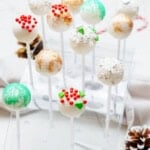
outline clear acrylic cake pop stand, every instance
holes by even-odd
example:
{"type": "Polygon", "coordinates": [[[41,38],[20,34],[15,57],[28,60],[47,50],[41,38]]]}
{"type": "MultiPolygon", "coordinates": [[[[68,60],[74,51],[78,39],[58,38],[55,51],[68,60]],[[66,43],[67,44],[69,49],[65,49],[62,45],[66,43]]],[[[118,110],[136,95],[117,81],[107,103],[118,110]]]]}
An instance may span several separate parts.
{"type": "MultiPolygon", "coordinates": [[[[127,49],[126,57],[125,62],[125,76],[123,81],[119,84],[118,89],[118,94],[116,95],[115,87],[112,88],[111,102],[110,119],[111,117],[110,126],[110,134],[106,137],[104,133],[105,124],[106,108],[107,90],[107,86],[104,85],[102,89],[94,90],[86,89],[86,97],[89,101],[87,106],[87,110],[80,118],[76,120],[75,139],[75,150],[81,149],[102,150],[108,149],[107,145],[114,145],[114,138],[115,141],[121,140],[121,136],[120,132],[125,132],[126,127],[122,126],[123,119],[123,112],[127,98],[126,93],[127,95],[127,84],[130,76],[130,72],[132,64],[133,53],[133,49],[127,49]],[[96,127],[92,121],[94,119],[98,124],[96,127]],[[91,138],[92,134],[95,141],[92,141],[91,138]],[[95,129],[91,133],[91,127],[95,129]],[[92,114],[94,118],[89,118],[92,114]],[[88,119],[92,119],[90,124],[88,119]],[[94,138],[94,134],[98,137],[98,138],[94,138]],[[91,126],[84,125],[87,123],[91,126]],[[84,126],[86,126],[85,128],[84,130],[84,126]]],[[[81,73],[82,75],[81,67],[82,69],[81,61],[81,57],[79,56],[77,63],[78,64],[74,64],[73,59],[72,60],[74,54],[71,49],[68,45],[68,43],[66,43],[67,39],[66,38],[65,45],[65,52],[66,50],[65,56],[67,64],[66,67],[66,80],[68,87],[73,87],[81,89],[81,73]],[[73,69],[76,69],[76,74],[71,74],[73,69]]],[[[37,94],[36,96],[36,100],[43,110],[44,111],[48,109],[48,95],[47,82],[47,78],[43,76],[36,72],[34,65],[34,61],[32,62],[33,68],[33,73],[34,77],[35,89],[37,94]]],[[[61,72],[54,76],[52,81],[53,87],[53,97],[52,102],[53,100],[54,118],[54,131],[57,127],[57,123],[58,119],[55,116],[59,110],[58,111],[57,100],[58,102],[57,93],[63,88],[62,76],[62,72],[61,72]]],[[[85,80],[87,80],[91,77],[90,73],[91,71],[90,67],[91,63],[89,61],[90,56],[85,57],[85,80]]],[[[25,83],[25,84],[29,85],[28,68],[26,68],[23,76],[22,77],[21,82],[25,83]]],[[[51,47],[57,50],[61,47],[57,44],[52,45],[52,43],[56,43],[60,41],[52,39],[51,47]]],[[[31,103],[29,107],[30,111],[36,109],[32,103],[31,103]]],[[[98,49],[102,49],[105,51],[108,49],[101,48],[101,44],[96,47],[98,49]]],[[[116,141],[116,147],[118,146],[118,150],[120,150],[119,146],[116,141]]],[[[98,55],[96,59],[96,63],[99,58],[98,55]]],[[[69,119],[66,119],[68,123],[69,125],[69,119]]],[[[103,56],[100,54],[101,58],[103,56]]]]}

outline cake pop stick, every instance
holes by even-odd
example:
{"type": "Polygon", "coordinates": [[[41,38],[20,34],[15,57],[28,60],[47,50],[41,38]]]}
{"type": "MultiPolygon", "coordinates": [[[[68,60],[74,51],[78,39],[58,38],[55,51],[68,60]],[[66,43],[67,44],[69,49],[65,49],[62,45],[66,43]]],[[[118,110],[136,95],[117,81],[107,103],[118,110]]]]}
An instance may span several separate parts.
{"type": "Polygon", "coordinates": [[[82,90],[85,91],[85,57],[83,53],[82,56],[82,90]]]}
{"type": "Polygon", "coordinates": [[[49,109],[50,121],[50,125],[52,128],[53,123],[52,125],[53,121],[53,113],[52,100],[52,86],[50,85],[52,85],[51,81],[51,77],[48,77],[48,89],[49,103],[49,107],[48,111],[49,109]]]}
{"type": "Polygon", "coordinates": [[[72,116],[70,119],[70,150],[74,150],[74,118],[72,116]]]}
{"type": "Polygon", "coordinates": [[[111,99],[111,95],[112,87],[110,86],[108,86],[108,90],[107,101],[107,109],[105,123],[105,131],[106,137],[108,135],[110,123],[110,113],[111,99]]]}
{"type": "Polygon", "coordinates": [[[61,46],[61,53],[63,60],[63,64],[62,75],[64,87],[67,87],[66,77],[65,70],[65,59],[64,46],[64,37],[63,32],[60,32],[61,46]]]}
{"type": "Polygon", "coordinates": [[[119,38],[118,43],[117,54],[117,58],[119,61],[120,57],[121,51],[120,53],[121,49],[121,40],[119,38]]]}
{"type": "Polygon", "coordinates": [[[30,82],[32,89],[36,89],[34,87],[33,79],[32,66],[32,62],[30,50],[30,44],[28,43],[26,43],[27,55],[28,64],[29,70],[29,76],[30,82]]]}
{"type": "Polygon", "coordinates": [[[41,20],[42,28],[43,42],[43,46],[45,49],[46,45],[46,35],[45,32],[46,34],[45,28],[44,24],[45,26],[44,20],[44,16],[41,16],[41,20]]]}
{"type": "Polygon", "coordinates": [[[17,150],[21,150],[21,144],[20,139],[21,135],[20,130],[20,111],[23,107],[24,108],[30,103],[31,99],[31,94],[29,90],[25,85],[18,83],[13,83],[9,84],[4,88],[2,96],[3,98],[4,103],[8,109],[9,109],[16,112],[16,127],[17,143],[17,150]]]}
{"type": "Polygon", "coordinates": [[[20,127],[20,112],[18,111],[16,111],[16,125],[17,129],[16,127],[17,131],[16,134],[17,132],[17,150],[21,150],[21,140],[20,127]]]}

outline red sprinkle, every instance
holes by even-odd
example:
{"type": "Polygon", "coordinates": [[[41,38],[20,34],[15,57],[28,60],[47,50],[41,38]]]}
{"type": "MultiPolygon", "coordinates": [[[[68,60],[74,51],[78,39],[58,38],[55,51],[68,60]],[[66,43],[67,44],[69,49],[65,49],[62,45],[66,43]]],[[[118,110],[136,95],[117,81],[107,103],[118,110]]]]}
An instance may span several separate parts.
{"type": "Polygon", "coordinates": [[[83,100],[83,103],[86,104],[87,104],[87,100],[83,100]]]}
{"type": "Polygon", "coordinates": [[[71,105],[73,105],[74,104],[72,100],[71,102],[68,103],[71,105]]]}
{"type": "Polygon", "coordinates": [[[64,104],[65,101],[62,99],[60,102],[64,104]]]}

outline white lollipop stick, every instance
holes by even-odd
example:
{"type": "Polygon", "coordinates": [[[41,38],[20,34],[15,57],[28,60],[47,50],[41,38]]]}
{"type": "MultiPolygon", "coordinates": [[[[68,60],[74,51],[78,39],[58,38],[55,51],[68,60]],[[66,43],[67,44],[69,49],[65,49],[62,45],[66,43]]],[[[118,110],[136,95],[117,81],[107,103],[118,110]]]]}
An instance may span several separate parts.
{"type": "Polygon", "coordinates": [[[30,48],[30,44],[28,43],[26,43],[27,52],[27,56],[29,69],[29,75],[31,87],[34,89],[33,78],[32,68],[31,59],[30,48]]]}
{"type": "Polygon", "coordinates": [[[92,55],[92,80],[94,80],[95,72],[95,48],[93,48],[92,55]]]}
{"type": "Polygon", "coordinates": [[[121,47],[121,40],[119,38],[118,43],[117,56],[118,61],[120,59],[121,47]]]}
{"type": "Polygon", "coordinates": [[[48,89],[49,103],[49,107],[48,111],[49,109],[50,123],[51,128],[53,124],[53,113],[52,100],[52,90],[51,77],[48,77],[48,89]]]}
{"type": "Polygon", "coordinates": [[[45,30],[44,21],[44,16],[41,16],[42,31],[43,41],[43,45],[44,49],[46,45],[46,36],[45,32],[46,34],[45,30]]]}
{"type": "Polygon", "coordinates": [[[82,54],[82,90],[85,91],[85,56],[86,55],[82,54]]]}
{"type": "Polygon", "coordinates": [[[123,59],[122,57],[123,61],[122,59],[123,63],[125,61],[126,53],[126,39],[124,39],[123,42],[123,59]]]}
{"type": "Polygon", "coordinates": [[[64,48],[64,39],[63,32],[60,32],[61,44],[61,50],[63,61],[63,69],[62,67],[63,77],[64,87],[66,87],[66,82],[65,69],[66,65],[65,67],[65,61],[64,48]]]}
{"type": "Polygon", "coordinates": [[[18,111],[16,111],[16,127],[17,131],[16,129],[17,137],[17,150],[21,150],[21,144],[20,135],[21,137],[20,132],[20,112],[18,111]]]}
{"type": "Polygon", "coordinates": [[[107,104],[107,111],[105,123],[105,131],[106,137],[108,134],[110,122],[110,112],[111,98],[111,92],[112,88],[110,85],[108,88],[107,104]]]}
{"type": "Polygon", "coordinates": [[[70,150],[74,150],[74,118],[72,118],[74,117],[70,118],[70,150]]]}

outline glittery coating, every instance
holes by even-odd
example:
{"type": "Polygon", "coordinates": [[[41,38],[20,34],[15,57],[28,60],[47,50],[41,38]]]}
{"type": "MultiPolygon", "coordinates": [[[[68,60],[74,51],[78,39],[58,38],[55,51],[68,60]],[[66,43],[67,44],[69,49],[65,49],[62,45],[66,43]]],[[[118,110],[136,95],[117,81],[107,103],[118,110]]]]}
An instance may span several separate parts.
{"type": "Polygon", "coordinates": [[[70,11],[74,12],[78,12],[78,11],[80,7],[83,3],[83,0],[63,0],[63,4],[65,4],[70,10],[70,11]]]}
{"type": "Polygon", "coordinates": [[[62,66],[62,59],[60,55],[56,51],[50,50],[42,50],[35,58],[35,60],[36,70],[40,73],[47,76],[51,75],[55,75],[56,74],[61,70],[62,66]]]}
{"type": "Polygon", "coordinates": [[[123,39],[127,38],[130,34],[133,28],[133,23],[132,19],[128,16],[124,14],[120,13],[113,17],[109,24],[108,28],[108,32],[114,37],[118,39],[123,39]]]}
{"type": "Polygon", "coordinates": [[[25,85],[18,83],[13,83],[9,84],[4,88],[2,96],[3,96],[3,101],[7,107],[13,110],[17,110],[25,107],[30,103],[31,99],[31,94],[29,90],[25,85]]]}
{"type": "Polygon", "coordinates": [[[36,37],[38,33],[37,28],[37,26],[38,22],[36,18],[31,15],[20,15],[19,17],[15,18],[15,19],[13,27],[13,32],[15,36],[18,40],[18,41],[26,43],[29,43],[33,41],[36,37]]]}
{"type": "Polygon", "coordinates": [[[60,4],[56,4],[52,5],[50,10],[47,16],[47,22],[50,28],[51,28],[57,32],[62,32],[68,30],[72,23],[72,19],[73,20],[70,12],[66,5],[60,4]]]}
{"type": "Polygon", "coordinates": [[[86,54],[90,52],[95,46],[97,41],[99,40],[99,36],[96,34],[96,30],[93,27],[89,26],[88,26],[83,25],[79,26],[72,30],[71,36],[70,39],[70,44],[74,51],[79,54],[86,54]]]}
{"type": "Polygon", "coordinates": [[[97,67],[97,78],[103,83],[110,86],[115,85],[116,85],[121,82],[122,78],[123,80],[124,70],[123,66],[117,59],[111,58],[104,58],[102,59],[101,59],[97,67]]]}
{"type": "Polygon", "coordinates": [[[69,90],[63,89],[58,93],[59,101],[59,107],[62,114],[68,117],[78,117],[85,111],[85,107],[87,103],[87,100],[85,98],[85,93],[82,91],[76,90],[78,89],[70,88],[69,90]]]}
{"type": "Polygon", "coordinates": [[[100,22],[102,20],[103,20],[106,14],[105,6],[100,2],[102,1],[96,0],[86,0],[83,4],[80,9],[80,14],[83,20],[88,23],[91,24],[96,24],[100,22]]]}
{"type": "Polygon", "coordinates": [[[51,4],[50,0],[30,0],[29,5],[29,7],[34,14],[37,15],[43,15],[47,14],[50,9],[51,4]]]}

